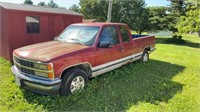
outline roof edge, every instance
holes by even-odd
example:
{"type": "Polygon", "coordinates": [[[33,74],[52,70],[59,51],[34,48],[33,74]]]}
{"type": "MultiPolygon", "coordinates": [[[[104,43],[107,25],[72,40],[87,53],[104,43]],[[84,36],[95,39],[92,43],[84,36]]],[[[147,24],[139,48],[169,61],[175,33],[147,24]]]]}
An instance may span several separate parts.
{"type": "Polygon", "coordinates": [[[4,8],[5,9],[14,10],[27,11],[36,12],[47,13],[62,14],[66,14],[78,16],[82,16],[84,15],[78,12],[73,11],[68,9],[60,8],[53,8],[45,6],[30,5],[24,4],[19,4],[13,3],[1,2],[0,0],[0,7],[4,8]]]}

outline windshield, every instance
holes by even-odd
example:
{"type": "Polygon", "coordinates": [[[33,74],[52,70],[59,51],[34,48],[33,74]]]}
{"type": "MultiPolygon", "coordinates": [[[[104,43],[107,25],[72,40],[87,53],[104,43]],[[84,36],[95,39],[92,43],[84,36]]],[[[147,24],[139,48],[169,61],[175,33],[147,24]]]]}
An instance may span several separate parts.
{"type": "Polygon", "coordinates": [[[70,26],[62,32],[56,40],[63,42],[65,42],[79,44],[90,46],[93,45],[95,38],[99,30],[99,27],[93,26],[70,26]]]}

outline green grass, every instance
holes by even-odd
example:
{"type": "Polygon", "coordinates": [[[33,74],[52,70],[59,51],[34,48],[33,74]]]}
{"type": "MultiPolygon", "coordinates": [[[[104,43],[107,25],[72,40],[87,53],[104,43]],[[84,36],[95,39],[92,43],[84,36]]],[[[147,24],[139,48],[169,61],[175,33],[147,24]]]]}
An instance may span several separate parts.
{"type": "Polygon", "coordinates": [[[157,50],[150,55],[151,60],[146,63],[140,63],[136,62],[125,66],[100,76],[90,81],[87,88],[80,93],[69,96],[44,96],[32,93],[17,86],[14,81],[14,78],[10,70],[11,63],[10,65],[6,60],[0,59],[0,111],[131,111],[142,112],[147,111],[149,112],[154,111],[177,112],[175,111],[184,112],[200,112],[200,51],[199,47],[200,39],[195,35],[187,35],[183,37],[184,42],[172,42],[166,37],[157,37],[157,50]]]}

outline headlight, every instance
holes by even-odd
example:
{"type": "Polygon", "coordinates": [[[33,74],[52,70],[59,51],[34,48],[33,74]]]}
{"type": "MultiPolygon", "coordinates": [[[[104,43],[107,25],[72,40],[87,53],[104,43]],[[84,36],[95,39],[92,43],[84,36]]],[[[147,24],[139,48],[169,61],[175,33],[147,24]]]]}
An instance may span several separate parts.
{"type": "Polygon", "coordinates": [[[34,63],[33,66],[35,68],[43,70],[52,70],[52,64],[46,64],[34,63]]]}
{"type": "Polygon", "coordinates": [[[38,76],[49,78],[54,78],[54,76],[52,72],[48,73],[35,71],[35,75],[38,76]]]}
{"type": "Polygon", "coordinates": [[[50,79],[54,78],[53,67],[52,63],[45,64],[43,63],[33,63],[33,68],[37,69],[39,70],[35,70],[35,75],[38,76],[49,78],[52,78],[50,79]]]}
{"type": "Polygon", "coordinates": [[[48,73],[35,71],[35,75],[43,77],[47,77],[48,79],[48,73]]]}

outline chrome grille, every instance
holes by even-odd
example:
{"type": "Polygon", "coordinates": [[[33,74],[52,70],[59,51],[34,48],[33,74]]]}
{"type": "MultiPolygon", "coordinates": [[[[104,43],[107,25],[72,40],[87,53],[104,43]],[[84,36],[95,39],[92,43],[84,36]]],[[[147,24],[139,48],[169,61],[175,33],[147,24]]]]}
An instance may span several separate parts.
{"type": "Polygon", "coordinates": [[[19,66],[17,65],[16,64],[17,69],[23,73],[34,75],[35,75],[35,72],[32,70],[27,69],[19,66]]]}
{"type": "Polygon", "coordinates": [[[18,64],[29,67],[33,67],[33,62],[28,61],[20,59],[14,56],[14,59],[18,64]]]}
{"type": "Polygon", "coordinates": [[[25,75],[27,74],[36,76],[46,78],[52,78],[53,80],[54,76],[53,68],[49,70],[43,70],[42,67],[37,67],[36,64],[41,64],[38,66],[43,65],[47,66],[48,64],[52,66],[52,63],[45,63],[37,62],[21,58],[19,58],[15,56],[13,58],[15,65],[16,69],[17,69],[25,75]],[[53,73],[53,77],[48,75],[50,74],[48,73],[53,73]]]}
{"type": "Polygon", "coordinates": [[[15,64],[19,71],[21,71],[23,73],[34,75],[35,75],[35,72],[32,70],[22,67],[20,67],[18,64],[21,64],[20,65],[28,67],[33,67],[33,62],[28,61],[20,59],[14,56],[14,61],[17,63],[19,63],[17,64],[15,64]]]}

